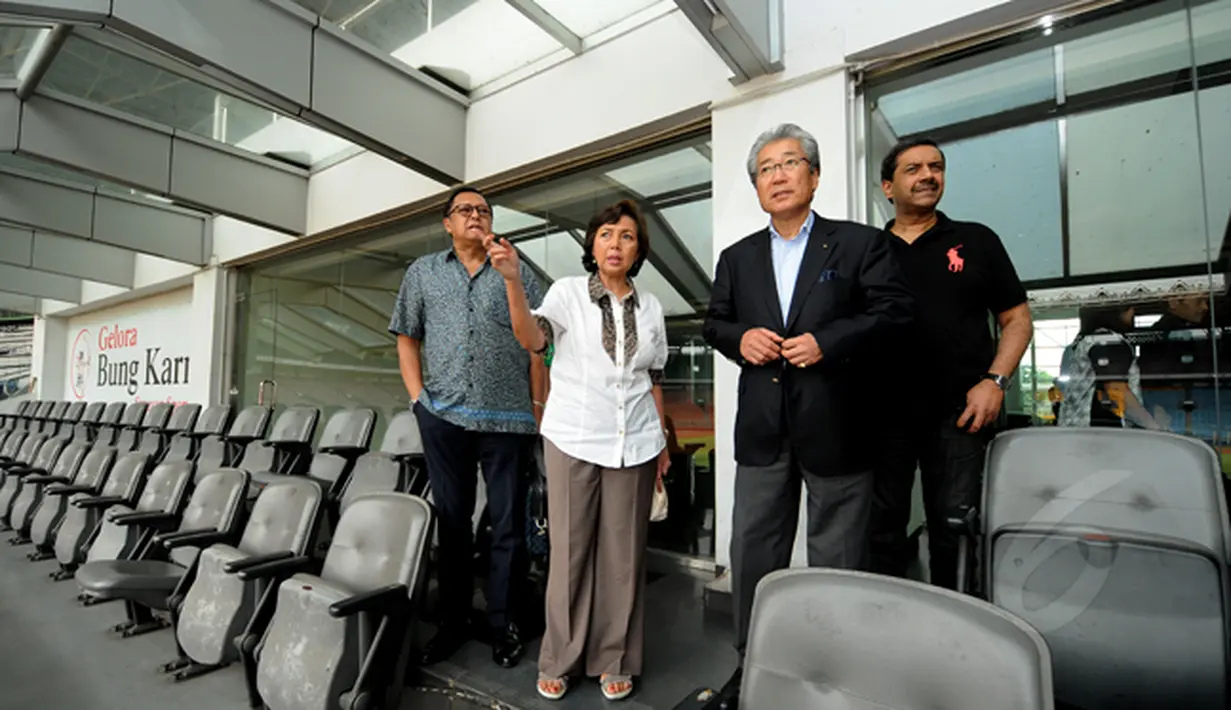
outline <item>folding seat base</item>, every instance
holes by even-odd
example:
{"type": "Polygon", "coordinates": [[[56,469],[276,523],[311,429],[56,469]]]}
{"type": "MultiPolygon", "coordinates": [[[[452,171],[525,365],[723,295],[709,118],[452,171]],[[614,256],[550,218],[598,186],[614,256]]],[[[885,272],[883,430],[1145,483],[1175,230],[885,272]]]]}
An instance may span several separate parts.
{"type": "Polygon", "coordinates": [[[35,550],[27,555],[27,558],[32,562],[37,562],[52,559],[55,557],[54,550],[48,550],[48,548],[36,546],[35,550]]]}
{"type": "Polygon", "coordinates": [[[209,674],[227,667],[232,664],[226,663],[215,665],[199,664],[187,659],[179,659],[163,665],[159,668],[160,672],[172,674],[174,682],[182,682],[190,679],[209,674]]]}
{"type": "Polygon", "coordinates": [[[135,602],[125,600],[129,621],[113,626],[112,631],[119,634],[124,638],[129,638],[164,629],[170,627],[170,623],[164,619],[156,617],[148,607],[135,602]]]}

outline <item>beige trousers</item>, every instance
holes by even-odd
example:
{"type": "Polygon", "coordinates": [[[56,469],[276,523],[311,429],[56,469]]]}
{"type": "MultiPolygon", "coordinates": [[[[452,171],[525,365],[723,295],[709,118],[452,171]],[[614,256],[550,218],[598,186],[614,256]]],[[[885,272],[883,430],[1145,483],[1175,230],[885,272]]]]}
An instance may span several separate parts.
{"type": "Polygon", "coordinates": [[[644,636],[644,564],[656,466],[656,460],[631,468],[609,469],[572,458],[545,440],[544,445],[547,484],[550,557],[546,597],[546,625],[539,661],[539,671],[550,678],[577,675],[597,676],[605,673],[634,676],[642,672],[644,636]]]}

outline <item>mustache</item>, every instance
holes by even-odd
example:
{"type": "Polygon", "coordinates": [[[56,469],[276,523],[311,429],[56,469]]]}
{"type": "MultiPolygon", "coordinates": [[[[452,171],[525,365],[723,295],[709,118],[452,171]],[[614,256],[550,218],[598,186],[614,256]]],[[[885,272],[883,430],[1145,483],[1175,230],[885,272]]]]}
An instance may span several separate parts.
{"type": "Polygon", "coordinates": [[[912,187],[912,192],[916,192],[925,189],[939,189],[939,186],[937,182],[931,180],[927,180],[919,183],[913,188],[912,187]]]}

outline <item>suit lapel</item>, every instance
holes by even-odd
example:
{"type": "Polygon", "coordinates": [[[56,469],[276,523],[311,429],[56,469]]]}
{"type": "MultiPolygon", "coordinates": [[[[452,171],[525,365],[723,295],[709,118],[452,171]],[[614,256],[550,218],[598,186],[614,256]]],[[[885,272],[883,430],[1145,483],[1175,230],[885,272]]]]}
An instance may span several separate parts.
{"type": "Polygon", "coordinates": [[[810,291],[818,281],[824,269],[838,249],[838,243],[831,238],[836,229],[836,225],[816,215],[799,271],[791,301],[790,313],[786,325],[788,332],[794,324],[810,291]]]}
{"type": "Polygon", "coordinates": [[[761,275],[757,279],[767,286],[761,290],[765,301],[765,306],[773,317],[775,325],[783,323],[784,319],[776,286],[777,280],[773,265],[771,246],[771,238],[768,228],[758,235],[756,245],[757,264],[753,265],[755,271],[761,275]]]}

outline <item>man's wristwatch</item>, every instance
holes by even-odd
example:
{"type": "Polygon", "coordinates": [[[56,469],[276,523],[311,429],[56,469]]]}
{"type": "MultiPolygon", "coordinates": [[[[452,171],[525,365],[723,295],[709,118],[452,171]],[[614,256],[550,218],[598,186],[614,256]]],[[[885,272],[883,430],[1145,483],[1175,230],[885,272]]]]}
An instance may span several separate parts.
{"type": "Polygon", "coordinates": [[[990,372],[982,375],[982,380],[989,380],[993,382],[1003,391],[1007,391],[1010,385],[1010,378],[990,372]]]}

